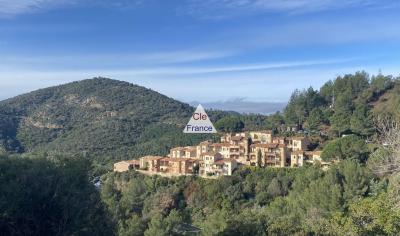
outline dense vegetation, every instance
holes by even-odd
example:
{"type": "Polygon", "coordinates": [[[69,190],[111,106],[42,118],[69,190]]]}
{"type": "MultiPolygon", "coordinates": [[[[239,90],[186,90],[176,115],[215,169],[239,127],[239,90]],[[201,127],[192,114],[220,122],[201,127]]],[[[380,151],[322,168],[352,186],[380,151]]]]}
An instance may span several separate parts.
{"type": "MultiPolygon", "coordinates": [[[[188,121],[194,109],[188,105],[172,99],[151,90],[125,82],[101,78],[95,78],[39,90],[0,102],[0,143],[2,148],[7,151],[28,152],[40,150],[53,153],[62,153],[111,156],[115,158],[134,157],[146,154],[166,153],[169,148],[178,145],[192,144],[209,137],[199,135],[195,136],[182,134],[183,127],[188,121]]],[[[227,114],[222,112],[211,111],[209,115],[214,121],[227,114]]]]}
{"type": "Polygon", "coordinates": [[[42,157],[30,156],[26,157],[1,155],[0,160],[0,235],[71,235],[111,235],[114,227],[99,196],[99,192],[89,180],[88,173],[90,165],[90,161],[77,157],[42,157]]]}
{"type": "Polygon", "coordinates": [[[400,89],[400,80],[389,76],[380,75],[370,77],[366,72],[358,72],[353,75],[349,74],[326,83],[318,91],[311,88],[301,91],[297,90],[293,93],[287,106],[285,109],[283,118],[287,124],[302,126],[310,130],[323,130],[328,126],[329,135],[338,136],[342,134],[353,133],[365,137],[372,136],[375,132],[373,125],[373,116],[378,114],[388,116],[400,117],[398,112],[400,107],[399,97],[391,95],[400,89]]]}
{"type": "Polygon", "coordinates": [[[242,168],[232,175],[213,180],[194,177],[164,178],[157,176],[144,176],[134,171],[123,173],[107,173],[112,160],[132,158],[147,154],[165,154],[172,146],[193,144],[205,139],[219,137],[204,135],[184,135],[182,131],[194,108],[144,88],[124,82],[98,78],[40,90],[0,102],[0,141],[2,149],[0,159],[0,234],[15,235],[227,235],[397,235],[400,230],[400,128],[400,96],[400,83],[397,77],[379,75],[370,77],[363,71],[328,82],[317,91],[312,88],[294,92],[285,110],[269,116],[249,115],[215,111],[207,111],[218,130],[229,132],[247,129],[271,129],[280,135],[299,135],[291,127],[301,128],[313,141],[311,148],[323,149],[322,160],[339,162],[324,172],[317,166],[306,166],[294,169],[242,168]],[[102,186],[97,190],[93,184],[92,174],[101,174],[102,186]],[[383,120],[378,117],[390,117],[383,120]]]}
{"type": "Polygon", "coordinates": [[[105,176],[105,183],[102,189],[102,195],[118,228],[118,235],[182,235],[178,228],[181,223],[191,224],[201,229],[201,235],[306,235],[310,234],[325,235],[395,235],[400,229],[400,210],[395,208],[396,202],[387,196],[394,193],[387,190],[394,187],[385,180],[379,180],[358,162],[349,160],[343,162],[325,172],[314,166],[292,169],[243,169],[230,177],[223,177],[217,180],[207,180],[199,178],[185,177],[170,179],[142,176],[134,172],[122,173],[111,173],[105,176]]]}

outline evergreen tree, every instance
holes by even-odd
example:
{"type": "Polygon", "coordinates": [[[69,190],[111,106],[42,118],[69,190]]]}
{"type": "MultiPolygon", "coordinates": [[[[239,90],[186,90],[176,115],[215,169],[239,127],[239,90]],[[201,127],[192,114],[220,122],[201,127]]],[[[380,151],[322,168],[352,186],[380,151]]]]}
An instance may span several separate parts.
{"type": "Polygon", "coordinates": [[[351,129],[353,132],[365,137],[368,136],[372,135],[374,132],[374,126],[373,122],[372,115],[365,104],[357,104],[355,109],[351,117],[350,121],[350,125],[351,129]]]}
{"type": "Polygon", "coordinates": [[[262,158],[262,154],[261,149],[258,149],[257,154],[257,165],[258,167],[262,167],[263,166],[262,162],[263,164],[262,158]]]}

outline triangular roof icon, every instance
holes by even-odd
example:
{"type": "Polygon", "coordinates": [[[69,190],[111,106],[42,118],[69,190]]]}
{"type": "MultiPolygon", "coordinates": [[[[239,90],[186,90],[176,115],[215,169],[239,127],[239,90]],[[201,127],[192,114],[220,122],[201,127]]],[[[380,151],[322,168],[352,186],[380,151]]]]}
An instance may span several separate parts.
{"type": "Polygon", "coordinates": [[[196,109],[188,123],[183,131],[185,133],[217,133],[217,131],[210,120],[203,107],[199,104],[196,109]]]}

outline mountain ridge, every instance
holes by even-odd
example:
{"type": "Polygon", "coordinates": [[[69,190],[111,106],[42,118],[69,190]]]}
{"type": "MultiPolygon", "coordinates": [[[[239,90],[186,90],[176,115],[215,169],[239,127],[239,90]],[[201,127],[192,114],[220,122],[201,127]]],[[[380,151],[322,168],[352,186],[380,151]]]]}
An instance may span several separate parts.
{"type": "Polygon", "coordinates": [[[185,139],[181,138],[171,139],[170,136],[178,136],[194,109],[189,105],[176,100],[144,87],[121,81],[99,77],[88,79],[42,89],[0,101],[0,143],[2,148],[7,151],[16,152],[44,151],[66,153],[92,153],[100,155],[115,155],[120,156],[131,153],[137,154],[138,150],[129,149],[142,149],[139,153],[151,154],[165,151],[171,145],[191,143],[191,138],[185,139]],[[164,150],[154,150],[150,147],[133,148],[138,145],[143,145],[147,142],[151,143],[155,136],[166,139],[164,150]]]}

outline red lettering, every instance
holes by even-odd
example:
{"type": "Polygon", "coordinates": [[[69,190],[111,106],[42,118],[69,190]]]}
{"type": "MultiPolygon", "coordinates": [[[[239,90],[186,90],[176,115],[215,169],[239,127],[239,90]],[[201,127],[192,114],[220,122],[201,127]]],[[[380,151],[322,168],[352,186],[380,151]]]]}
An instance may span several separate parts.
{"type": "Polygon", "coordinates": [[[193,115],[193,119],[196,120],[206,120],[207,119],[207,115],[206,114],[198,113],[194,113],[193,115]]]}

